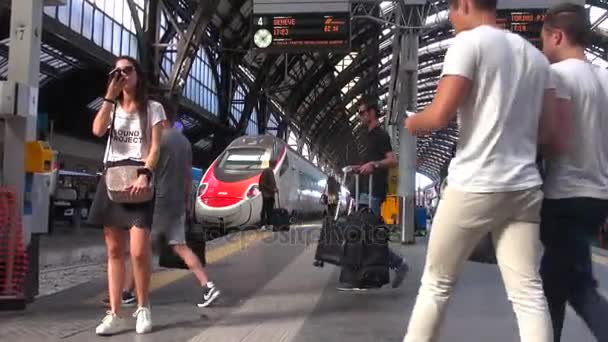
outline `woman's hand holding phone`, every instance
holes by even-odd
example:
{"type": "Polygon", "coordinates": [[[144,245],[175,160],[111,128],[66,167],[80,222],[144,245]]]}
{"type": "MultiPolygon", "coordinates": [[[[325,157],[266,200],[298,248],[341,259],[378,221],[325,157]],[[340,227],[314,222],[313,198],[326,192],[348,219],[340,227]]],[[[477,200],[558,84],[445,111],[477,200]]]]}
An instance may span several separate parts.
{"type": "Polygon", "coordinates": [[[111,76],[110,80],[106,94],[106,98],[114,100],[119,96],[122,91],[124,86],[125,86],[125,77],[119,72],[112,72],[110,78],[111,76]]]}

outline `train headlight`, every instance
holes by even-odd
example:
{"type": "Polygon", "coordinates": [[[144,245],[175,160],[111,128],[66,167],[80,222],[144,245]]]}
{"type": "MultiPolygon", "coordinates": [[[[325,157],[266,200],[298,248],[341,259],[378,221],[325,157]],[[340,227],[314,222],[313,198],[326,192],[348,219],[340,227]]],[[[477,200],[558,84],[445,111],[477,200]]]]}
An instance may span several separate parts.
{"type": "Polygon", "coordinates": [[[205,183],[201,183],[198,188],[197,195],[197,197],[201,197],[205,192],[207,188],[207,184],[205,183]]]}
{"type": "Polygon", "coordinates": [[[252,185],[248,190],[246,194],[247,199],[248,198],[252,198],[256,196],[260,193],[258,185],[252,185]]]}

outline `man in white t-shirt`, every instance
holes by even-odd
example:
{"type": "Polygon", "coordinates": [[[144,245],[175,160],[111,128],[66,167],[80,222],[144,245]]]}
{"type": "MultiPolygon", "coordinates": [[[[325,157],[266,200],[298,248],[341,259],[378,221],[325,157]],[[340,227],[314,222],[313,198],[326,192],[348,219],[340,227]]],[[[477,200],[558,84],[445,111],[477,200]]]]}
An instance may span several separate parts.
{"type": "Polygon", "coordinates": [[[604,322],[608,314],[608,301],[597,292],[597,284],[593,275],[589,241],[604,222],[608,212],[608,121],[608,70],[594,66],[586,60],[585,51],[591,32],[587,14],[583,5],[563,4],[550,9],[547,13],[542,35],[544,52],[552,64],[558,82],[557,95],[562,107],[569,108],[572,114],[561,118],[561,134],[568,143],[564,154],[546,160],[546,177],[543,189],[545,196],[541,213],[541,239],[545,246],[545,252],[541,264],[541,274],[553,322],[555,341],[560,341],[565,314],[566,303],[570,304],[577,314],[583,319],[598,341],[608,341],[608,325],[604,322]]]}
{"type": "Polygon", "coordinates": [[[426,263],[419,292],[404,342],[429,342],[438,340],[441,325],[449,298],[458,276],[472,251],[485,235],[491,233],[496,251],[497,260],[508,295],[516,315],[521,342],[549,342],[553,340],[550,316],[538,269],[541,247],[539,237],[540,210],[542,201],[541,178],[536,162],[538,142],[552,148],[555,137],[549,113],[553,113],[556,103],[555,92],[549,64],[541,52],[520,36],[496,27],[496,0],[449,0],[449,18],[456,31],[456,36],[446,54],[442,74],[434,101],[421,113],[408,118],[404,124],[410,132],[419,134],[445,127],[457,115],[460,134],[455,157],[449,165],[447,186],[437,209],[428,246],[426,263]]]}

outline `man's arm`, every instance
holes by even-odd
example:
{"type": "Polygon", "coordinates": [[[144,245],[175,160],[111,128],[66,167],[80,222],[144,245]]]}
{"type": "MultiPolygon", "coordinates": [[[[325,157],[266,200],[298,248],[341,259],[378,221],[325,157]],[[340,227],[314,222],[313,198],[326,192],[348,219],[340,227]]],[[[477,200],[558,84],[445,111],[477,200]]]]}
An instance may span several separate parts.
{"type": "Polygon", "coordinates": [[[439,82],[436,95],[431,104],[423,111],[406,119],[405,126],[412,135],[424,135],[431,131],[446,127],[450,121],[454,118],[462,102],[469,94],[471,87],[472,81],[466,77],[449,75],[443,77],[439,82]]]}
{"type": "Polygon", "coordinates": [[[269,170],[269,175],[271,179],[272,183],[273,190],[278,193],[278,189],[275,176],[273,171],[271,170],[269,170]]]}
{"type": "Polygon", "coordinates": [[[548,67],[548,72],[543,99],[543,105],[539,124],[538,139],[539,148],[543,156],[548,158],[564,153],[568,148],[571,131],[572,109],[571,94],[565,82],[560,73],[560,70],[553,67],[548,67]]]}
{"type": "Polygon", "coordinates": [[[570,99],[558,98],[555,90],[549,89],[544,92],[543,107],[540,119],[538,136],[540,149],[544,157],[549,157],[556,156],[563,153],[567,150],[570,137],[571,129],[572,104],[570,99]]]}
{"type": "Polygon", "coordinates": [[[469,96],[473,81],[477,72],[478,64],[479,48],[476,39],[464,32],[455,37],[445,56],[441,78],[438,85],[436,94],[432,102],[422,113],[414,115],[406,119],[405,126],[411,134],[418,135],[424,135],[431,131],[445,127],[455,116],[459,107],[465,99],[469,96]]]}

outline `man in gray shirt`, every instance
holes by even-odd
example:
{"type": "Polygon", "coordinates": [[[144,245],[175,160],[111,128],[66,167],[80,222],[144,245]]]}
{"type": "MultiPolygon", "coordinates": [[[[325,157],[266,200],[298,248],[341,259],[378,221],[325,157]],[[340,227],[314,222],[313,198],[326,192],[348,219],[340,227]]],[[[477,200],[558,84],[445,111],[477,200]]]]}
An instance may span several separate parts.
{"type": "Polygon", "coordinates": [[[156,198],[153,223],[153,232],[159,232],[165,236],[168,243],[195,275],[200,282],[203,289],[202,301],[197,306],[205,307],[211,304],[218,296],[220,292],[213,283],[209,281],[206,272],[199,259],[186,244],[186,218],[192,216],[192,151],[190,142],[184,135],[173,127],[176,116],[175,108],[167,100],[161,99],[168,119],[164,123],[164,129],[161,139],[159,160],[157,165],[155,177],[155,194],[156,198]]]}

